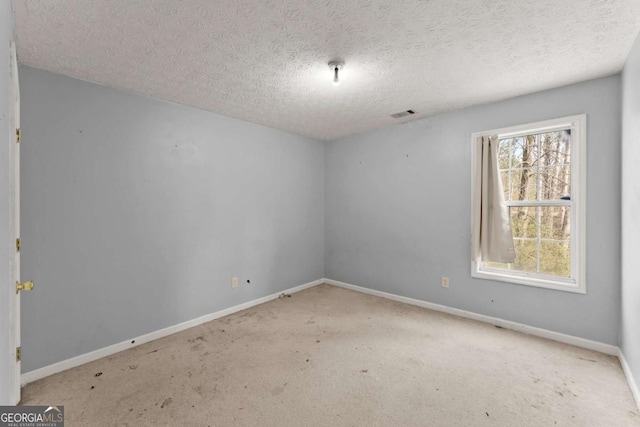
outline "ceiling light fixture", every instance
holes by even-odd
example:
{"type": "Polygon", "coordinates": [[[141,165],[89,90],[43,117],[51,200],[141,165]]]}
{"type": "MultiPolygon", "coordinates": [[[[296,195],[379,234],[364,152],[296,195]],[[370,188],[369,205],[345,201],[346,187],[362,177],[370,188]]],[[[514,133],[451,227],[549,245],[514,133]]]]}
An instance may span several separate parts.
{"type": "Polygon", "coordinates": [[[334,74],[333,83],[334,86],[338,86],[340,82],[339,77],[339,72],[344,66],[344,62],[338,61],[333,61],[328,64],[329,68],[333,70],[334,74]]]}

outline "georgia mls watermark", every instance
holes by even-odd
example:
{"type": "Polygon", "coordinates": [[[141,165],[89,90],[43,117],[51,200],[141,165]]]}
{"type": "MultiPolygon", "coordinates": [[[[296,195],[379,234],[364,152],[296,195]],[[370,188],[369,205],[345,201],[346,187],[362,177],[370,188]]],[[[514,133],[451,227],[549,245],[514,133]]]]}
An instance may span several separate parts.
{"type": "Polygon", "coordinates": [[[64,427],[64,406],[0,406],[0,427],[64,427]]]}

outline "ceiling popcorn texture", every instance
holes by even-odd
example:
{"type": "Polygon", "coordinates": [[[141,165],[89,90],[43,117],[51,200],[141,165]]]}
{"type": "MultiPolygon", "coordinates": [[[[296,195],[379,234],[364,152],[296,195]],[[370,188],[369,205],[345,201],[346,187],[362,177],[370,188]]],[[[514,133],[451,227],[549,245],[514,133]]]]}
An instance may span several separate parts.
{"type": "Polygon", "coordinates": [[[395,0],[188,0],[14,0],[19,59],[22,64],[121,89],[190,106],[324,140],[328,140],[452,110],[618,73],[640,29],[640,2],[636,0],[395,0]],[[327,64],[332,60],[345,61],[338,87],[332,85],[333,75],[327,64]],[[389,115],[410,109],[417,113],[397,121],[389,115]]]}

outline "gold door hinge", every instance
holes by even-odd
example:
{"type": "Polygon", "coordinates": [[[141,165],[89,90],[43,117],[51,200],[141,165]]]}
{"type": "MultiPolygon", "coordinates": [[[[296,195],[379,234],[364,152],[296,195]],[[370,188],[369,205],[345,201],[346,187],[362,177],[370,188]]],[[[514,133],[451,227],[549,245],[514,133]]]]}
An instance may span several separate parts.
{"type": "Polygon", "coordinates": [[[17,294],[21,291],[29,291],[33,290],[34,286],[34,285],[33,281],[29,281],[20,283],[21,282],[16,281],[16,294],[17,294]]]}
{"type": "Polygon", "coordinates": [[[19,252],[20,252],[21,246],[21,240],[20,238],[16,238],[16,251],[19,252]]]}
{"type": "Polygon", "coordinates": [[[21,130],[22,129],[18,128],[16,130],[16,142],[19,143],[21,142],[21,130]]]}
{"type": "Polygon", "coordinates": [[[16,347],[16,360],[17,362],[21,361],[21,347],[16,347]]]}

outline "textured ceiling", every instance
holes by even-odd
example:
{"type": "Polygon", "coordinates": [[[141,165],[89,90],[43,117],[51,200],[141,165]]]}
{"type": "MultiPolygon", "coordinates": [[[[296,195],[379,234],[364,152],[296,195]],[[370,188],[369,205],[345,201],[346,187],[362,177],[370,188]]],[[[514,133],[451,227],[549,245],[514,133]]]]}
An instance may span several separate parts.
{"type": "Polygon", "coordinates": [[[616,73],[620,70],[640,27],[640,1],[632,0],[194,0],[13,0],[20,63],[121,89],[180,103],[324,140],[328,140],[421,117],[616,73]],[[334,87],[327,63],[333,59],[345,60],[341,86],[334,87]],[[409,109],[415,110],[417,114],[399,121],[388,115],[409,109]]]}

